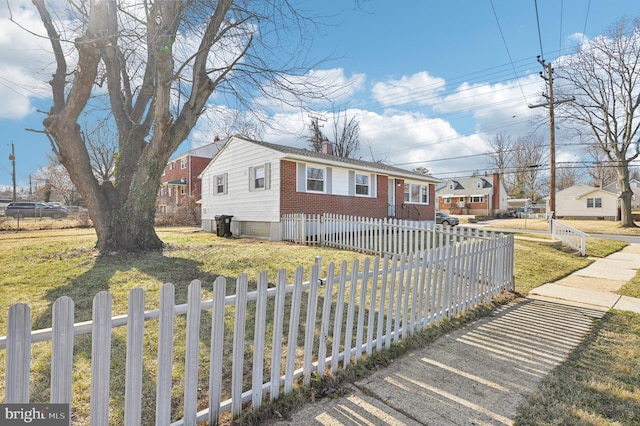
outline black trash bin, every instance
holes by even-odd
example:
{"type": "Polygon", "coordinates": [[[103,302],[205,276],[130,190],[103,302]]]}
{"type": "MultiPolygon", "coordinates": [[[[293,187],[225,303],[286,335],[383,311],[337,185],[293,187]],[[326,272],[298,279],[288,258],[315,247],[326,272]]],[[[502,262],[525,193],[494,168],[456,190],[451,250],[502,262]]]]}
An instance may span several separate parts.
{"type": "Polygon", "coordinates": [[[230,229],[231,221],[233,216],[229,215],[217,215],[215,216],[217,231],[217,236],[222,237],[231,237],[232,233],[230,229]]]}

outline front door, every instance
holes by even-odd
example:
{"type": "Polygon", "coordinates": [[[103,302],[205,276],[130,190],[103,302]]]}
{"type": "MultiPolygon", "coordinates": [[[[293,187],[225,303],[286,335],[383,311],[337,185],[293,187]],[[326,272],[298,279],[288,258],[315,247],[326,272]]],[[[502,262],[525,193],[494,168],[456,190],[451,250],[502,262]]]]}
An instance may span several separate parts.
{"type": "Polygon", "coordinates": [[[388,183],[388,216],[391,217],[395,217],[396,215],[396,208],[395,185],[395,179],[389,178],[388,183]]]}

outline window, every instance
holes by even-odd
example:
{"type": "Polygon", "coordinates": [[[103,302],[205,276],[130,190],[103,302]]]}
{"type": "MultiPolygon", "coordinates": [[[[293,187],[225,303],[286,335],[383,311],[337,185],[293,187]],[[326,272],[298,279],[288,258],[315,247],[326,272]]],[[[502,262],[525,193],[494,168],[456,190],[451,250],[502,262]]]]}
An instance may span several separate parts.
{"type": "Polygon", "coordinates": [[[307,167],[307,191],[311,191],[324,192],[324,168],[319,168],[307,167]]]}
{"type": "Polygon", "coordinates": [[[600,198],[587,198],[587,208],[601,208],[602,206],[602,199],[600,198]]]}
{"type": "Polygon", "coordinates": [[[187,191],[186,186],[181,186],[181,194],[184,195],[188,192],[187,191]]]}
{"type": "Polygon", "coordinates": [[[219,193],[224,193],[225,182],[224,181],[224,175],[220,175],[216,177],[216,192],[219,193]]]}
{"type": "Polygon", "coordinates": [[[470,203],[484,203],[484,196],[471,196],[469,200],[470,203]]]}
{"type": "Polygon", "coordinates": [[[454,188],[454,183],[452,182],[451,181],[448,185],[448,189],[451,190],[455,189],[454,188]]]}
{"type": "Polygon", "coordinates": [[[404,198],[405,202],[410,203],[429,204],[429,186],[427,185],[412,184],[406,183],[405,185],[404,198]]]}
{"type": "Polygon", "coordinates": [[[482,181],[478,181],[476,185],[477,188],[482,188],[482,181]]]}
{"type": "Polygon", "coordinates": [[[253,167],[249,167],[249,174],[248,172],[249,180],[249,191],[266,190],[270,189],[270,163],[265,163],[261,165],[253,167]]]}
{"type": "Polygon", "coordinates": [[[265,166],[262,166],[254,168],[254,189],[264,189],[265,187],[265,166]]]}
{"type": "Polygon", "coordinates": [[[355,191],[356,195],[369,195],[369,175],[359,174],[355,173],[355,191]]]}
{"type": "Polygon", "coordinates": [[[187,158],[185,157],[186,158],[182,158],[181,161],[180,168],[182,169],[186,169],[187,167],[187,158]]]}
{"type": "Polygon", "coordinates": [[[171,170],[175,169],[175,161],[173,161],[169,163],[169,170],[171,170]]]}
{"type": "Polygon", "coordinates": [[[443,197],[443,203],[446,204],[451,204],[451,197],[443,197]]]}

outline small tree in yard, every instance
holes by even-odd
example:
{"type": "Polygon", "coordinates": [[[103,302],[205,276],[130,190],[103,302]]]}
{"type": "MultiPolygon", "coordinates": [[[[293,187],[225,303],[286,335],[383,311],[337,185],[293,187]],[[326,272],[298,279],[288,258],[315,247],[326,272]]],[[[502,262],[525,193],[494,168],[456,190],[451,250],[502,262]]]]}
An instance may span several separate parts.
{"type": "Polygon", "coordinates": [[[43,122],[45,131],[60,162],[65,167],[87,206],[98,236],[97,247],[102,253],[159,249],[164,245],[154,230],[155,202],[162,172],[171,155],[188,136],[207,106],[207,102],[214,92],[234,99],[249,110],[252,106],[251,100],[258,96],[272,96],[291,102],[320,96],[324,89],[302,78],[308,69],[295,58],[303,57],[313,21],[303,16],[286,0],[268,0],[257,2],[242,0],[196,1],[155,1],[83,0],[51,2],[33,0],[53,50],[56,68],[50,83],[53,97],[52,106],[43,122]],[[90,148],[78,118],[89,108],[93,114],[101,113],[96,106],[106,104],[109,110],[102,115],[112,117],[117,133],[117,158],[112,179],[96,178],[90,159],[90,148]],[[273,48],[284,44],[277,34],[281,31],[288,31],[286,40],[291,41],[291,31],[297,31],[297,39],[288,55],[273,48]]]}
{"type": "Polygon", "coordinates": [[[556,76],[561,88],[568,95],[575,96],[575,101],[558,105],[559,111],[575,128],[584,140],[593,140],[604,154],[609,165],[615,170],[620,191],[621,209],[621,226],[634,228],[631,207],[633,193],[629,183],[629,164],[640,155],[639,145],[640,141],[640,20],[636,19],[632,21],[622,20],[612,27],[607,37],[598,37],[583,45],[575,55],[565,58],[559,62],[556,76]]]}

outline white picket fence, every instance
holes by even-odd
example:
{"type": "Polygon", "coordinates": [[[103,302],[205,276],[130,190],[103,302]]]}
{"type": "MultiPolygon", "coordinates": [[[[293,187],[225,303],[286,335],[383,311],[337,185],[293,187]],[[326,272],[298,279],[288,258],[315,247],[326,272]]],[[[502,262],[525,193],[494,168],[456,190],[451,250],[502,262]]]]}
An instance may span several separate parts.
{"type": "Polygon", "coordinates": [[[275,278],[261,272],[256,283],[249,283],[246,273],[233,282],[219,276],[212,285],[212,299],[202,300],[203,289],[199,280],[189,284],[187,304],[175,305],[174,285],[166,284],[161,288],[159,308],[145,311],[145,291],[139,288],[130,291],[127,315],[112,317],[112,296],[104,291],[93,298],[93,321],[74,324],[74,301],[62,296],[53,304],[52,329],[31,331],[30,307],[20,303],[10,307],[7,336],[0,338],[0,349],[6,349],[5,403],[47,402],[30,400],[31,347],[35,342],[51,341],[50,360],[50,402],[74,404],[79,395],[72,395],[72,380],[90,381],[90,424],[95,425],[152,423],[148,412],[143,418],[142,399],[155,402],[155,423],[159,425],[193,425],[204,420],[216,425],[222,413],[230,411],[235,418],[245,402],[257,409],[263,402],[291,392],[297,379],[308,385],[314,373],[320,376],[348,366],[425,328],[469,310],[503,292],[513,290],[513,236],[501,235],[491,238],[446,245],[430,251],[357,260],[351,265],[330,263],[324,273],[320,259],[311,267],[309,280],[304,283],[304,268],[296,268],[292,285],[287,283],[287,273],[283,268],[275,278]],[[112,347],[114,328],[126,326],[126,358],[123,412],[124,419],[109,418],[117,411],[111,386],[112,355],[122,347],[112,347]],[[74,368],[74,342],[78,336],[91,333],[91,377],[79,377],[74,368]],[[143,393],[143,372],[152,361],[157,370],[154,394],[143,393]],[[183,358],[176,360],[174,341],[180,333],[184,336],[186,348],[183,358]],[[150,360],[143,348],[157,345],[157,359],[150,360]],[[210,319],[210,335],[204,335],[201,331],[207,315],[210,319]],[[176,325],[176,316],[186,316],[186,330],[176,325]],[[183,384],[182,396],[176,396],[173,387],[177,381],[183,384]],[[178,361],[184,367],[179,381],[174,371],[178,361]],[[232,360],[230,373],[223,368],[223,358],[232,360]],[[225,328],[225,317],[233,319],[233,330],[225,328]],[[227,286],[235,287],[235,295],[226,296],[227,286]],[[230,386],[223,386],[223,376],[230,376],[230,386]],[[247,321],[247,312],[255,313],[255,320],[247,321]],[[182,412],[172,413],[172,407],[182,407],[182,412]]]}
{"type": "Polygon", "coordinates": [[[386,218],[381,219],[329,214],[316,215],[310,214],[287,214],[282,217],[283,240],[302,244],[317,245],[380,255],[410,253],[428,250],[448,244],[463,241],[489,238],[493,238],[494,233],[476,228],[454,227],[438,225],[431,221],[415,221],[386,218]]]}
{"type": "Polygon", "coordinates": [[[580,252],[581,256],[586,256],[586,239],[589,235],[583,232],[563,223],[558,220],[551,218],[550,221],[551,235],[552,239],[556,239],[562,241],[562,243],[580,252]]]}

